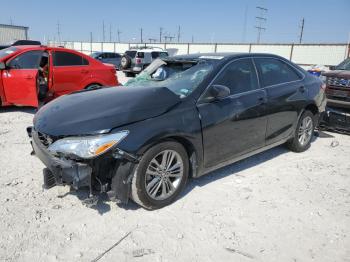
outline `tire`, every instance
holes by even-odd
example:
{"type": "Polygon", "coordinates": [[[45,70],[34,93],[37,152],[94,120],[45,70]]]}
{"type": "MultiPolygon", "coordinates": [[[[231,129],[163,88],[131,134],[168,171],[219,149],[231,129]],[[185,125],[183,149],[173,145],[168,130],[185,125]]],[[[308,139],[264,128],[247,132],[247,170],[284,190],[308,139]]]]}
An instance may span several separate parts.
{"type": "Polygon", "coordinates": [[[299,120],[296,128],[295,133],[293,138],[287,142],[287,146],[291,151],[296,152],[304,152],[310,147],[312,138],[313,138],[315,126],[315,118],[314,114],[310,111],[306,110],[302,115],[299,120]],[[303,138],[300,137],[303,136],[303,138]]]}
{"type": "Polygon", "coordinates": [[[157,144],[145,153],[138,164],[135,168],[132,180],[131,191],[131,197],[134,202],[147,209],[151,210],[160,208],[170,204],[175,201],[175,200],[185,186],[188,178],[189,170],[189,161],[187,153],[185,149],[181,144],[172,141],[168,141],[157,144]],[[167,163],[167,167],[161,171],[156,171],[156,167],[161,168],[167,161],[162,161],[163,159],[172,161],[167,163]]]}
{"type": "Polygon", "coordinates": [[[131,65],[131,58],[129,56],[125,55],[123,55],[121,59],[120,66],[122,69],[126,69],[130,67],[131,65]]]}
{"type": "Polygon", "coordinates": [[[89,90],[97,87],[101,87],[101,85],[97,84],[92,84],[88,85],[86,88],[85,86],[85,90],[89,90]]]}

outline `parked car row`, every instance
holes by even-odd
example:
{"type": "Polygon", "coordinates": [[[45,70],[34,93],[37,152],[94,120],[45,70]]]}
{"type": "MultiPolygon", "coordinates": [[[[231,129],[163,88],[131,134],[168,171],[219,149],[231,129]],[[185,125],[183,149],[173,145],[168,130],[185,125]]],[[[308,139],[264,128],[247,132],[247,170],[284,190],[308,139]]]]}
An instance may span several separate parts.
{"type": "MultiPolygon", "coordinates": [[[[303,152],[309,148],[319,117],[324,111],[326,103],[325,86],[321,80],[309,74],[298,66],[279,56],[267,54],[236,54],[214,53],[169,57],[161,51],[153,58],[155,50],[133,50],[129,55],[132,69],[150,64],[142,73],[122,88],[106,88],[75,93],[58,98],[42,107],[35,116],[33,126],[27,129],[34,153],[44,164],[44,187],[49,188],[59,185],[67,185],[77,188],[89,187],[90,195],[83,202],[88,205],[96,205],[100,193],[108,193],[109,199],[126,204],[129,199],[148,209],[162,208],[176,200],[190,177],[196,178],[213,170],[281,144],[286,144],[292,151],[303,152]]],[[[44,49],[53,59],[53,74],[57,69],[54,61],[67,61],[55,58],[56,52],[64,52],[65,49],[44,49]]],[[[96,64],[81,54],[79,69],[87,64],[102,68],[102,63],[96,64]]],[[[73,66],[67,71],[75,71],[73,66]]]]}

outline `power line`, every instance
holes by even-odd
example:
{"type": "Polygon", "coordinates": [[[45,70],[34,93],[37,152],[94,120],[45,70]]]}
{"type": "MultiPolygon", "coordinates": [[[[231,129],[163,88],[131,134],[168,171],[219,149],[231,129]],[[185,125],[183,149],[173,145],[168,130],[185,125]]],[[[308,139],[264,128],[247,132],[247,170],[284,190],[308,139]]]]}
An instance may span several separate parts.
{"type": "Polygon", "coordinates": [[[256,16],[256,23],[257,23],[255,27],[258,31],[257,38],[257,43],[260,43],[261,37],[261,33],[266,30],[266,27],[262,26],[266,23],[267,19],[266,16],[268,9],[263,7],[257,6],[256,8],[259,14],[260,15],[256,16]]]}
{"type": "Polygon", "coordinates": [[[300,29],[301,29],[299,37],[299,42],[301,45],[303,37],[304,27],[305,19],[303,18],[301,22],[301,24],[300,29]]]}

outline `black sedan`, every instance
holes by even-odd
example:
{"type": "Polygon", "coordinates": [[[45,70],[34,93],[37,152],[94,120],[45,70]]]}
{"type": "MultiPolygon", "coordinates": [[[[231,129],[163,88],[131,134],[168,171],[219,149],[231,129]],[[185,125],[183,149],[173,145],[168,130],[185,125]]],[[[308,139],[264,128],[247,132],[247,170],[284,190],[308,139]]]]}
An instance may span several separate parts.
{"type": "Polygon", "coordinates": [[[88,187],[90,191],[90,197],[85,200],[85,204],[95,204],[100,193],[106,192],[111,200],[124,203],[130,198],[140,205],[148,209],[160,208],[173,202],[184,188],[189,177],[196,178],[215,169],[284,143],[293,151],[300,152],[307,150],[310,146],[315,126],[318,122],[318,117],[325,107],[325,93],[321,81],[305,72],[302,68],[281,57],[268,54],[226,54],[214,53],[171,57],[163,60],[155,60],[144,72],[124,86],[113,88],[83,91],[59,98],[41,108],[35,116],[33,127],[28,128],[34,152],[47,167],[44,171],[44,187],[49,188],[56,185],[69,185],[75,188],[88,187]]]}

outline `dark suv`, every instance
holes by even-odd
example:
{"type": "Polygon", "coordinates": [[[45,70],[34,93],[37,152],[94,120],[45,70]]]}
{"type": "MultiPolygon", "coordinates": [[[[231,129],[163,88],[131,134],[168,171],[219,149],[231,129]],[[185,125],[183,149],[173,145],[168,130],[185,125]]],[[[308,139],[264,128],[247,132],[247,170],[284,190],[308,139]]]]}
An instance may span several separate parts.
{"type": "Polygon", "coordinates": [[[327,105],[332,106],[343,108],[347,108],[350,109],[350,58],[348,58],[335,67],[331,67],[332,70],[322,73],[326,78],[326,89],[327,101],[328,99],[327,105]]]}
{"type": "Polygon", "coordinates": [[[123,88],[112,88],[81,92],[65,96],[47,104],[39,110],[34,119],[34,127],[28,129],[35,153],[47,167],[44,172],[45,187],[49,188],[58,185],[70,185],[76,188],[90,187],[90,197],[84,203],[96,203],[99,192],[107,192],[109,199],[125,203],[130,197],[137,203],[148,209],[160,208],[173,202],[184,188],[189,177],[195,178],[221,167],[284,143],[294,152],[303,152],[309,148],[319,113],[323,112],[326,100],[321,81],[308,73],[298,66],[281,57],[268,54],[240,54],[212,53],[170,57],[161,61],[157,60],[144,70],[142,81],[134,81],[123,88]]]}
{"type": "Polygon", "coordinates": [[[348,58],[338,65],[330,68],[331,70],[323,73],[323,76],[327,78],[325,80],[326,84],[327,106],[326,111],[322,118],[321,127],[342,132],[350,133],[350,58],[348,58]]]}

